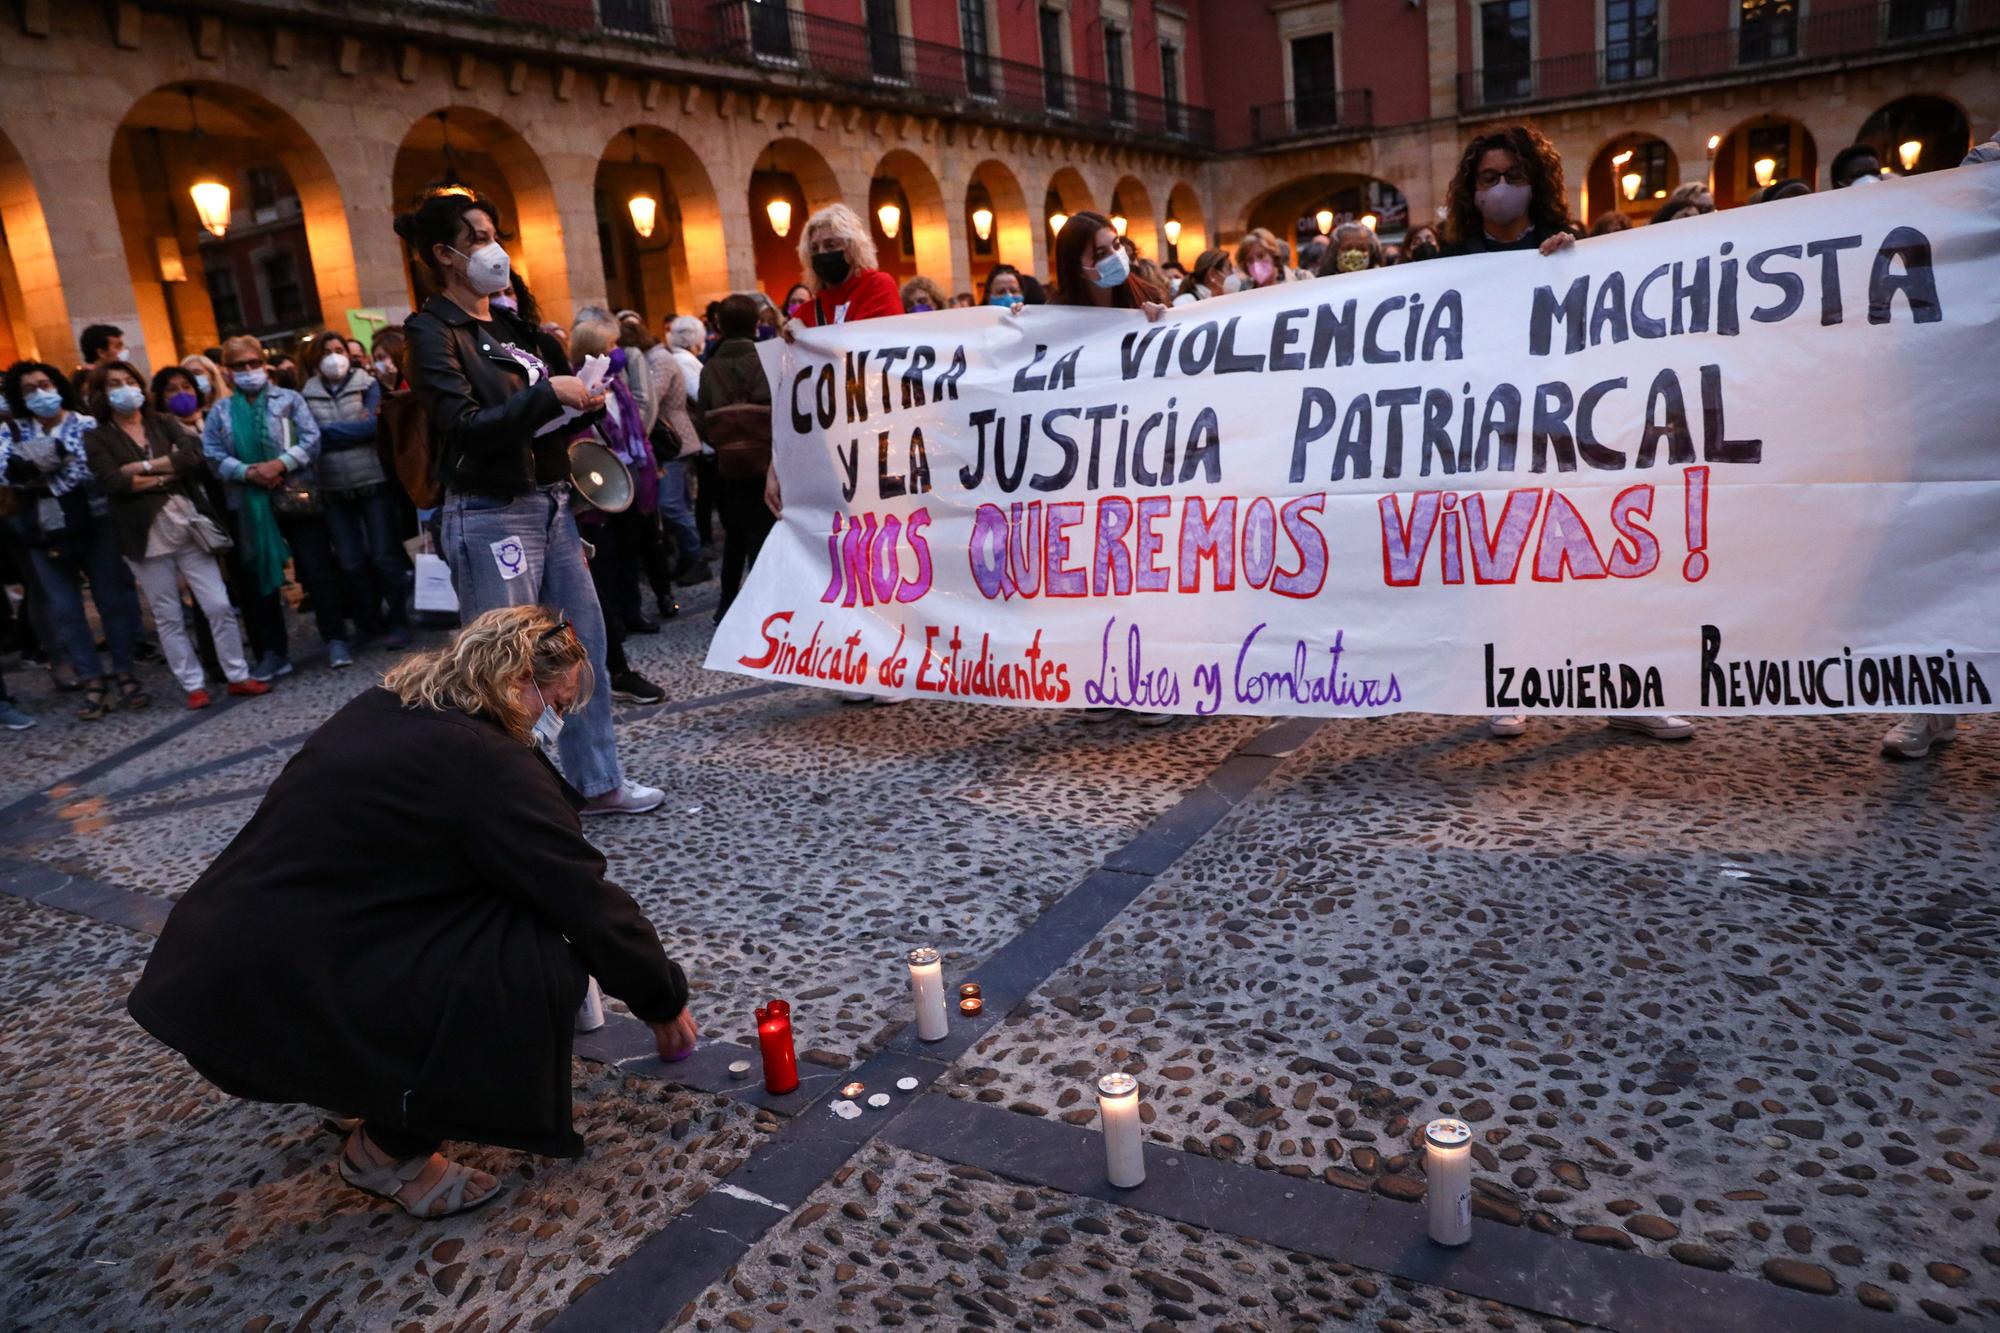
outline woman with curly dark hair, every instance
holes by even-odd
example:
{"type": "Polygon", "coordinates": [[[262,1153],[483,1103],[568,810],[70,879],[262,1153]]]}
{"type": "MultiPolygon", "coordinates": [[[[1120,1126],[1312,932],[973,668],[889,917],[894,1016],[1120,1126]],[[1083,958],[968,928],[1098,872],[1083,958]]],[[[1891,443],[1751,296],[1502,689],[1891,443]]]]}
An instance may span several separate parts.
{"type": "Polygon", "coordinates": [[[1563,170],[1559,152],[1535,129],[1517,126],[1477,136],[1465,149],[1448,192],[1445,255],[1537,249],[1549,255],[1574,243],[1574,228],[1568,213],[1563,170]]]}

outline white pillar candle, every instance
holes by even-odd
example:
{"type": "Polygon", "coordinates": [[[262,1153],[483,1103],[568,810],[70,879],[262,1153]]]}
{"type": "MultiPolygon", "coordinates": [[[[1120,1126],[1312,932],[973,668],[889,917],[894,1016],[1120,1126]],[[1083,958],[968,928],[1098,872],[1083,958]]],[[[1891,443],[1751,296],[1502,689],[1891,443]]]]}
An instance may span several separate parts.
{"type": "Polygon", "coordinates": [[[941,956],[935,948],[925,947],[910,951],[908,957],[918,1037],[927,1042],[940,1040],[948,1034],[948,1022],[941,971],[941,956]]]}
{"type": "Polygon", "coordinates": [[[1105,1146],[1108,1180],[1114,1187],[1131,1189],[1145,1182],[1145,1172],[1139,1104],[1139,1085],[1131,1075],[1120,1072],[1104,1075],[1098,1082],[1098,1101],[1105,1146]]]}
{"type": "Polygon", "coordinates": [[[1425,1130],[1428,1222],[1429,1237],[1439,1245],[1457,1247],[1471,1240],[1471,1128],[1466,1122],[1452,1117],[1430,1121],[1425,1130]]]}

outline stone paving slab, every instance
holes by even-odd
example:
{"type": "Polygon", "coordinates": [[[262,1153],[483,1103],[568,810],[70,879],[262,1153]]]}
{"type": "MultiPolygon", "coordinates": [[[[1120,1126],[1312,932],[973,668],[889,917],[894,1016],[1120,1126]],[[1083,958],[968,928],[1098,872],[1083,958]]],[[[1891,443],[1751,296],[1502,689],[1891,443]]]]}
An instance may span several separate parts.
{"type": "Polygon", "coordinates": [[[1141,1076],[1153,1141],[1363,1190],[1421,1191],[1413,1145],[1423,1118],[1454,1111],[1475,1123],[1482,1214],[1602,1243],[1839,1291],[1841,1300],[1952,1319],[2000,1316],[1995,1180],[2000,1174],[2000,915],[1990,874],[2000,729],[1969,722],[1955,751],[1916,772],[1872,757],[1877,723],[1773,720],[1711,725],[1687,748],[1628,743],[1587,722],[1536,724],[1525,747],[1487,742],[1456,719],[1417,718],[1325,728],[1282,772],[1184,858],[963,1063],[953,1094],[1082,1124],[1095,1116],[1087,1081],[1109,1066],[1141,1076]]]}
{"type": "Polygon", "coordinates": [[[341,1184],[331,1167],[337,1144],[309,1109],[236,1102],[207,1085],[125,1016],[122,1003],[151,942],[141,936],[0,898],[0,999],[10,1020],[0,1052],[0,1116],[12,1129],[0,1139],[0,1328],[538,1327],[742,1161],[767,1126],[747,1107],[578,1064],[575,1113],[588,1156],[568,1163],[496,1150],[469,1150],[462,1159],[501,1177],[508,1192],[492,1205],[459,1218],[424,1224],[341,1184]]]}
{"type": "Polygon", "coordinates": [[[1115,1329],[1299,1330],[1349,1324],[1399,1333],[1452,1329],[1574,1329],[1580,1326],[1251,1241],[1163,1221],[1147,1214],[1052,1189],[1010,1185],[984,1172],[875,1142],[746,1255],[731,1277],[709,1289],[681,1313],[682,1326],[706,1333],[732,1330],[912,1328],[1115,1329]]]}

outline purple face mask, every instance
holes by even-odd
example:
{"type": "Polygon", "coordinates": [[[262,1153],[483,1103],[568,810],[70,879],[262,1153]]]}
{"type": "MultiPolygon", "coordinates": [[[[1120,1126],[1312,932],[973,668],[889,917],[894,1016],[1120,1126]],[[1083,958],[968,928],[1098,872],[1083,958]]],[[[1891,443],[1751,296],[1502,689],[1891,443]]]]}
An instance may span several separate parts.
{"type": "Polygon", "coordinates": [[[609,368],[612,373],[622,373],[626,365],[626,348],[620,346],[612,349],[609,354],[609,368]]]}
{"type": "Polygon", "coordinates": [[[199,406],[199,400],[193,393],[183,390],[169,395],[166,400],[167,410],[175,416],[184,417],[192,416],[199,406]]]}

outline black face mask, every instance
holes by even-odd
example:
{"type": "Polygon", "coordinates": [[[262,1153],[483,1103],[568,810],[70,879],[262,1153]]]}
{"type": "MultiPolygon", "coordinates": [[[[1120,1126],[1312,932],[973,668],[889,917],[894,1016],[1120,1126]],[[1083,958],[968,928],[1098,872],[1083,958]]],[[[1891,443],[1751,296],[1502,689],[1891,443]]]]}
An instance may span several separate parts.
{"type": "Polygon", "coordinates": [[[1410,249],[1408,257],[1412,260],[1426,260],[1438,257],[1440,248],[1434,243],[1424,242],[1417,244],[1410,249]]]}
{"type": "Polygon", "coordinates": [[[837,286],[846,280],[850,273],[849,259],[844,251],[814,253],[811,258],[812,269],[825,286],[837,286]]]}

